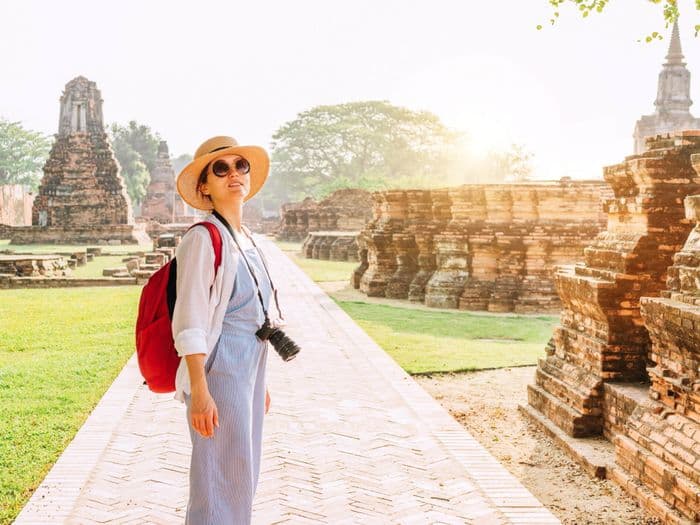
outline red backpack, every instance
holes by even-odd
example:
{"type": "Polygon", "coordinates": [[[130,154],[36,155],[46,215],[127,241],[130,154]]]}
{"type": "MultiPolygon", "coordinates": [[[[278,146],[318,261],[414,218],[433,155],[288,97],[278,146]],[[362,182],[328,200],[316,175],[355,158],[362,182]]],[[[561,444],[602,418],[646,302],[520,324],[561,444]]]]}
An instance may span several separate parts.
{"type": "MultiPolygon", "coordinates": [[[[171,323],[176,297],[176,261],[174,257],[150,277],[141,292],[136,327],[136,349],[139,368],[150,390],[159,393],[166,393],[175,391],[175,377],[181,359],[174,346],[171,323]]],[[[222,239],[218,228],[211,222],[201,222],[191,226],[203,225],[207,228],[211,237],[215,255],[215,275],[221,263],[222,239]]]]}

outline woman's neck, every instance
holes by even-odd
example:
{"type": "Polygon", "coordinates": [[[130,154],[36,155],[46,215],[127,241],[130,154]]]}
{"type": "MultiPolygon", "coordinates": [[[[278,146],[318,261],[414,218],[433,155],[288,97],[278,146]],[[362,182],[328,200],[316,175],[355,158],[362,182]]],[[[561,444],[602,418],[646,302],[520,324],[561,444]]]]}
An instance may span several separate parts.
{"type": "Polygon", "coordinates": [[[242,231],[241,227],[242,225],[242,205],[239,207],[235,207],[231,209],[216,209],[216,212],[224,218],[235,232],[240,234],[242,231]]]}

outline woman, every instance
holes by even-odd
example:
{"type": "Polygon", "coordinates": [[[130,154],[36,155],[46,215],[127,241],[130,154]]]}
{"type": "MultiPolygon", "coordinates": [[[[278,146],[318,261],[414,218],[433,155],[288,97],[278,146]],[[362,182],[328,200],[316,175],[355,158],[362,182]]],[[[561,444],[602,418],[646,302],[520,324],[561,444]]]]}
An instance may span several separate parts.
{"type": "Polygon", "coordinates": [[[177,179],[178,192],[186,203],[195,208],[213,212],[204,219],[217,225],[222,239],[221,262],[217,272],[211,235],[203,226],[191,228],[182,238],[176,252],[177,267],[176,300],[172,321],[173,336],[178,354],[183,356],[177,372],[175,398],[186,403],[186,410],[192,445],[189,498],[185,522],[190,525],[247,524],[251,522],[252,505],[260,468],[263,415],[269,410],[270,398],[265,385],[265,371],[268,349],[267,341],[260,340],[255,334],[265,320],[265,310],[271,315],[272,286],[261,257],[242,224],[243,203],[260,190],[268,175],[269,159],[264,149],[257,146],[239,146],[234,138],[218,136],[208,140],[199,147],[192,162],[182,170],[177,179]]]}

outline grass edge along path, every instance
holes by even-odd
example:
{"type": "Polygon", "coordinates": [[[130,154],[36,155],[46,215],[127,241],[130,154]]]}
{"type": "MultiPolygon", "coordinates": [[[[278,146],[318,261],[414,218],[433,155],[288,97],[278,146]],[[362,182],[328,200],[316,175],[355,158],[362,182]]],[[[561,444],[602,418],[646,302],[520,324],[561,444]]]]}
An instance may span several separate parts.
{"type": "Polygon", "coordinates": [[[467,312],[438,310],[431,312],[415,309],[351,301],[340,301],[335,299],[337,304],[409,374],[455,373],[516,366],[535,365],[538,358],[544,356],[544,347],[559,319],[554,316],[523,316],[477,315],[467,312]]]}
{"type": "Polygon", "coordinates": [[[4,414],[0,421],[0,525],[11,523],[107,390],[134,351],[134,325],[141,286],[0,290],[0,413],[4,414]]]}
{"type": "MultiPolygon", "coordinates": [[[[475,313],[459,310],[417,308],[413,305],[384,305],[373,299],[347,300],[344,294],[330,292],[330,297],[356,322],[409,374],[455,373],[515,366],[535,365],[538,358],[544,356],[544,347],[559,319],[558,315],[528,315],[475,313]]],[[[315,282],[348,281],[351,273],[359,263],[311,259],[307,259],[300,254],[301,242],[276,241],[277,246],[315,282]]]]}

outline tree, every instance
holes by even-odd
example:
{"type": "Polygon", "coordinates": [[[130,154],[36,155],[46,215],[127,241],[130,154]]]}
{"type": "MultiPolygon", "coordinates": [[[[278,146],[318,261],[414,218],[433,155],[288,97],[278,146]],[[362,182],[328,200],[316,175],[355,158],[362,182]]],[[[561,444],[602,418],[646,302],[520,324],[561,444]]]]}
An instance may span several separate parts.
{"type": "Polygon", "coordinates": [[[532,170],[531,159],[533,156],[532,152],[527,151],[523,145],[519,144],[512,144],[510,150],[505,154],[508,176],[512,182],[523,182],[529,180],[532,170]]]}
{"type": "Polygon", "coordinates": [[[134,206],[140,206],[145,197],[150,179],[150,173],[154,170],[160,138],[157,133],[153,133],[150,127],[140,124],[132,120],[125,126],[114,123],[108,128],[115,155],[121,166],[121,174],[125,181],[128,193],[134,206]]]}
{"type": "Polygon", "coordinates": [[[51,143],[50,138],[40,133],[25,129],[20,122],[12,122],[0,117],[0,184],[18,184],[29,186],[32,191],[37,191],[42,175],[42,169],[48,157],[51,143]]]}
{"type": "Polygon", "coordinates": [[[293,120],[284,124],[273,134],[271,176],[262,193],[263,199],[277,204],[310,196],[319,199],[338,188],[356,187],[373,190],[406,185],[417,187],[438,184],[445,179],[448,152],[458,135],[446,128],[434,114],[395,106],[386,101],[363,101],[334,105],[318,106],[301,113],[293,120]]]}
{"type": "Polygon", "coordinates": [[[113,140],[112,143],[115,155],[121,167],[121,174],[124,179],[129,196],[131,201],[134,206],[140,206],[144,199],[147,192],[147,188],[150,182],[150,174],[146,165],[143,161],[140,154],[127,142],[122,140],[113,140]]]}
{"type": "MultiPolygon", "coordinates": [[[[572,5],[576,7],[584,18],[588,17],[591,12],[602,13],[611,0],[546,0],[553,7],[553,16],[549,21],[553,26],[560,15],[560,10],[563,5],[572,5]]],[[[677,5],[677,0],[646,0],[649,2],[660,5],[662,10],[666,29],[678,19],[679,13],[677,5]]],[[[645,42],[650,42],[655,39],[662,40],[664,36],[657,31],[655,31],[645,37],[645,42]]],[[[695,10],[700,10],[700,0],[694,0],[695,10]]],[[[700,23],[694,26],[696,37],[700,31],[700,23]]],[[[537,25],[538,30],[542,30],[542,25],[537,25]]]]}

